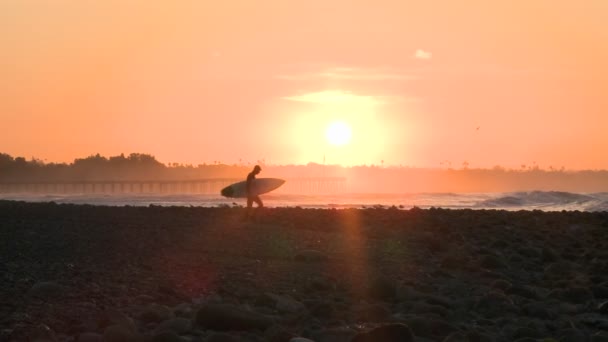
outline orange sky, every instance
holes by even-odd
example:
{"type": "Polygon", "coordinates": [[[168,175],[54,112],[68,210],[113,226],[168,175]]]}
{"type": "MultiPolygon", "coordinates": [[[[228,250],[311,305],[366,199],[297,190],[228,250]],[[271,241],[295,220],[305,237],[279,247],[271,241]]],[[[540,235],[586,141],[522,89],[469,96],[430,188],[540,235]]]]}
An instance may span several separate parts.
{"type": "Polygon", "coordinates": [[[574,1],[537,0],[489,1],[278,0],[242,1],[134,1],[10,0],[0,2],[0,152],[52,161],[69,161],[95,153],[106,155],[135,152],[152,153],[162,162],[201,163],[219,160],[227,163],[264,161],[275,164],[322,162],[350,165],[373,164],[436,167],[449,162],[455,168],[467,160],[470,167],[537,165],[571,169],[608,168],[608,95],[608,1],[598,0],[574,1]],[[351,126],[353,140],[341,147],[331,146],[325,137],[326,126],[338,119],[351,126]]]}

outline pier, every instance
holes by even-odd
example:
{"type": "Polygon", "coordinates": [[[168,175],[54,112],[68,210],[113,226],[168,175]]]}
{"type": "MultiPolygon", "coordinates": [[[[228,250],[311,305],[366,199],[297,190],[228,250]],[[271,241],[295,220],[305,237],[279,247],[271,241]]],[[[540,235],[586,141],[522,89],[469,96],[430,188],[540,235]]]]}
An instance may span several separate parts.
{"type": "MultiPolygon", "coordinates": [[[[108,194],[136,193],[161,194],[178,193],[201,194],[219,194],[220,190],[228,185],[244,180],[235,178],[210,178],[206,179],[174,180],[112,180],[78,181],[0,181],[0,194],[17,193],[52,194],[74,194],[78,193],[91,194],[95,193],[108,194]]],[[[281,193],[299,194],[308,193],[316,194],[333,193],[341,193],[346,191],[346,177],[303,177],[286,179],[286,183],[274,192],[281,193]]]]}

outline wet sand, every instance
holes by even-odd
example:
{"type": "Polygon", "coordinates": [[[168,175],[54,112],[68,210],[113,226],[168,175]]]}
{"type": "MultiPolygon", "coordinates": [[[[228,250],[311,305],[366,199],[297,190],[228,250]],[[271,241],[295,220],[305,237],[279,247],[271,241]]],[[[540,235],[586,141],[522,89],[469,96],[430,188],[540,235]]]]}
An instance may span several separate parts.
{"type": "Polygon", "coordinates": [[[0,341],[278,341],[425,341],[531,341],[552,339],[563,341],[608,341],[608,213],[417,209],[406,210],[375,208],[339,210],[286,208],[265,208],[253,222],[244,220],[244,208],[144,207],[105,207],[0,201],[0,341]]]}

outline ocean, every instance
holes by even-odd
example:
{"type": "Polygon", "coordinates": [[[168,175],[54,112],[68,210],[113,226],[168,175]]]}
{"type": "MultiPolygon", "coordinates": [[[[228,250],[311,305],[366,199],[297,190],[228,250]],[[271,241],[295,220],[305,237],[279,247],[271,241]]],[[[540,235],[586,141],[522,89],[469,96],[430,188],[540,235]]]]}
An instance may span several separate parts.
{"type": "MultiPolygon", "coordinates": [[[[415,207],[423,208],[470,209],[532,210],[555,211],[608,211],[608,193],[576,193],[552,191],[533,191],[529,192],[495,193],[423,193],[401,194],[346,194],[324,195],[268,194],[261,196],[266,207],[332,208],[341,209],[349,208],[394,207],[405,210],[415,207]]],[[[100,193],[90,194],[68,194],[6,193],[0,195],[0,199],[34,202],[48,202],[113,206],[147,206],[151,205],[166,206],[200,206],[205,207],[246,206],[245,200],[225,198],[219,195],[199,194],[104,194],[100,193]]]]}

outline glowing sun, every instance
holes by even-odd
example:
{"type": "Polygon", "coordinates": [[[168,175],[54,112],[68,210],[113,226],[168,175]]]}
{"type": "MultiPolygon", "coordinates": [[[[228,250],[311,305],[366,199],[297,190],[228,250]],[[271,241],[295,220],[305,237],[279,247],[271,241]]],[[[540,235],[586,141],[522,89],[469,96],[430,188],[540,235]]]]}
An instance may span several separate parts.
{"type": "Polygon", "coordinates": [[[349,143],[352,135],[350,126],[342,121],[336,121],[329,124],[326,130],[326,139],[331,145],[340,146],[344,145],[349,143]]]}

